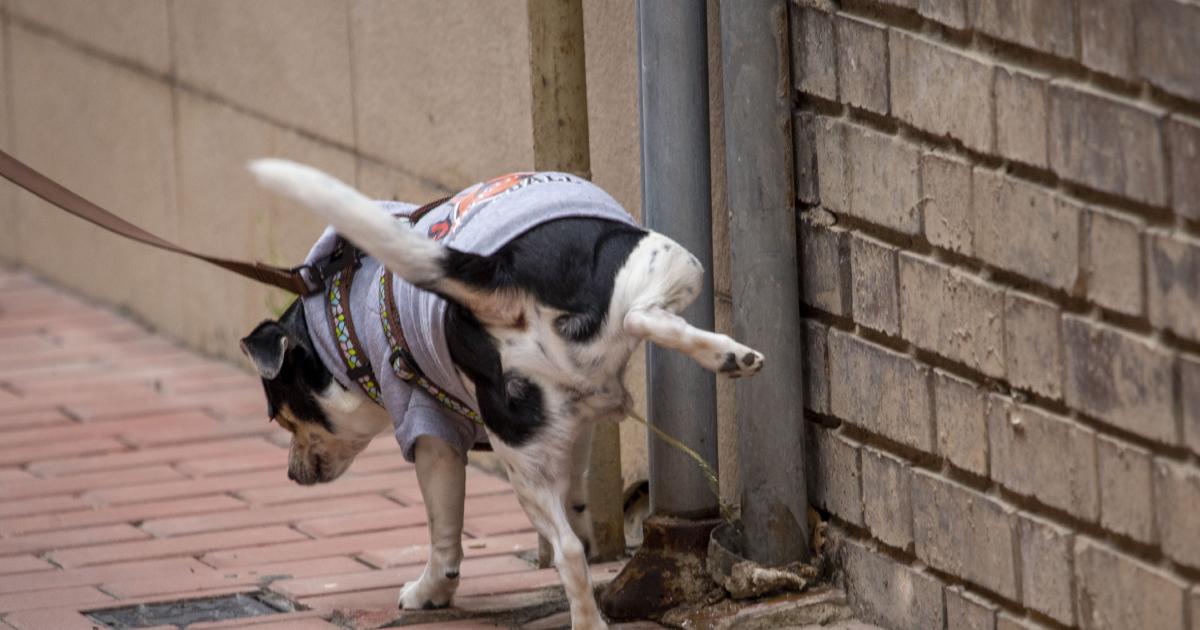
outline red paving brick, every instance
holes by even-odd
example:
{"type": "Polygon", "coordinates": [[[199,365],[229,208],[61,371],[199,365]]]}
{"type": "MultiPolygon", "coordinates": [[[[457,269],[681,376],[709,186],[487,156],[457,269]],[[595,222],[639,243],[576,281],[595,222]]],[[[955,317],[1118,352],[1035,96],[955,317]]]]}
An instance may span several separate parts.
{"type": "MultiPolygon", "coordinates": [[[[400,584],[417,576],[428,555],[424,508],[412,465],[404,461],[390,434],[374,440],[341,480],[303,488],[286,481],[288,434],[267,419],[259,380],[243,368],[199,357],[98,307],[83,303],[24,274],[0,269],[0,453],[0,628],[67,630],[96,627],[81,611],[269,589],[318,604],[316,610],[190,626],[198,630],[242,627],[258,630],[333,628],[328,615],[335,609],[391,621],[400,584]]],[[[462,602],[477,608],[489,593],[510,593],[558,585],[556,572],[534,570],[523,558],[538,544],[507,482],[469,469],[464,550],[462,602]]],[[[484,628],[492,625],[466,620],[435,627],[484,628]]]]}
{"type": "Polygon", "coordinates": [[[146,519],[158,519],[198,513],[209,514],[248,507],[245,503],[227,495],[215,495],[169,501],[130,504],[114,507],[107,507],[5,519],[0,521],[0,534],[11,535],[115,523],[142,522],[141,529],[155,535],[161,535],[146,527],[146,519]]]}
{"type": "Polygon", "coordinates": [[[379,509],[394,504],[383,497],[369,495],[365,496],[287,504],[256,509],[147,520],[142,523],[141,528],[158,537],[164,537],[242,528],[251,526],[294,523],[315,516],[340,515],[379,509]]]}

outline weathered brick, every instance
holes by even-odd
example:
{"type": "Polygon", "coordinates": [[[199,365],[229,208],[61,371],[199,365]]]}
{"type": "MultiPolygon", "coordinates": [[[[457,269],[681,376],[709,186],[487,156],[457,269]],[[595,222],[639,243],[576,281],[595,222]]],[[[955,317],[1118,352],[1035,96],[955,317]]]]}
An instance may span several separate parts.
{"type": "Polygon", "coordinates": [[[971,167],[968,163],[943,154],[929,153],[921,157],[921,177],[924,214],[924,226],[926,238],[934,245],[969,256],[973,254],[973,224],[971,193],[971,167]]]}
{"type": "Polygon", "coordinates": [[[1200,99],[1200,64],[1195,63],[1200,57],[1200,39],[1196,36],[1200,29],[1200,6],[1177,0],[1145,0],[1137,9],[1137,67],[1140,75],[1163,89],[1191,99],[1200,99]]]}
{"type": "Polygon", "coordinates": [[[1052,398],[1059,398],[1061,394],[1062,354],[1060,339],[1060,309],[1053,303],[1009,289],[1006,293],[1004,310],[1006,371],[1009,380],[1014,386],[1024,388],[1052,398]]]}
{"type": "Polygon", "coordinates": [[[944,628],[944,611],[943,588],[936,578],[894,561],[854,542],[847,541],[843,547],[847,594],[852,607],[862,620],[893,628],[944,628]]]}
{"type": "Polygon", "coordinates": [[[946,627],[958,630],[995,630],[995,619],[997,607],[981,598],[956,586],[945,588],[946,608],[946,627]]]}
{"type": "Polygon", "coordinates": [[[818,164],[816,138],[816,118],[811,112],[797,111],[793,117],[795,182],[797,199],[804,204],[816,204],[820,203],[819,183],[817,175],[818,169],[818,164]]]}
{"type": "Polygon", "coordinates": [[[1113,214],[1093,210],[1084,215],[1086,236],[1085,251],[1082,256],[1081,265],[1086,278],[1088,298],[1097,304],[1125,314],[1136,316],[1143,312],[1142,253],[1142,241],[1138,223],[1113,214]]]}
{"type": "Polygon", "coordinates": [[[1165,327],[1184,337],[1200,340],[1200,242],[1181,236],[1174,237],[1157,233],[1149,236],[1147,269],[1148,279],[1148,312],[1151,323],[1158,327],[1165,327]]]}
{"type": "Polygon", "coordinates": [[[929,370],[912,359],[841,331],[831,329],[829,337],[830,385],[831,410],[834,415],[894,441],[931,453],[933,445],[929,387],[929,370]]]}
{"type": "Polygon", "coordinates": [[[910,501],[911,474],[909,465],[900,460],[870,448],[864,448],[861,455],[864,517],[865,523],[877,539],[889,545],[906,550],[913,540],[912,527],[912,505],[910,501]]]}
{"type": "Polygon", "coordinates": [[[920,0],[918,6],[918,12],[923,16],[956,29],[963,29],[967,27],[968,22],[966,8],[962,0],[920,0]]]}
{"type": "Polygon", "coordinates": [[[852,17],[839,16],[836,23],[838,51],[837,58],[838,87],[841,102],[882,114],[888,113],[887,29],[852,17]]]}
{"type": "Polygon", "coordinates": [[[1081,59],[1084,65],[1101,72],[1128,79],[1134,78],[1134,17],[1133,6],[1136,0],[1090,0],[1080,4],[1081,59]]]}
{"type": "Polygon", "coordinates": [[[900,326],[896,271],[896,248],[855,232],[851,237],[852,296],[854,320],[861,325],[893,335],[898,335],[900,326]]]}
{"type": "Polygon", "coordinates": [[[1195,220],[1200,220],[1200,178],[1194,175],[1200,171],[1200,121],[1174,114],[1168,122],[1167,136],[1172,163],[1173,203],[1176,214],[1195,220]]]}
{"type": "Polygon", "coordinates": [[[1047,110],[1046,83],[1043,79],[1002,67],[997,69],[995,82],[996,134],[996,150],[1002,156],[1037,166],[1045,167],[1047,163],[1047,153],[1046,114],[1047,110]]]}
{"type": "Polygon", "coordinates": [[[972,24],[977,30],[996,38],[1064,57],[1073,57],[1075,46],[1073,9],[1071,0],[979,0],[969,3],[972,24]]]}
{"type": "Polygon", "coordinates": [[[794,73],[797,90],[831,100],[837,100],[836,49],[832,17],[827,13],[809,8],[800,7],[796,19],[792,19],[792,48],[794,55],[794,73]]]}
{"type": "Polygon", "coordinates": [[[932,566],[954,575],[961,576],[1010,599],[1019,598],[1015,557],[1014,510],[985,496],[921,469],[912,474],[912,494],[913,530],[916,555],[932,566]]]}
{"type": "Polygon", "coordinates": [[[1183,440],[1185,445],[1196,453],[1200,453],[1200,357],[1188,356],[1180,356],[1179,362],[1181,377],[1183,440]]]}
{"type": "Polygon", "coordinates": [[[832,513],[846,521],[858,525],[862,525],[862,499],[860,479],[860,446],[837,433],[813,423],[807,424],[809,461],[808,466],[808,486],[809,500],[815,505],[832,513]]]}
{"type": "Polygon", "coordinates": [[[992,129],[993,103],[991,96],[993,66],[940,45],[894,30],[890,30],[890,93],[893,114],[905,122],[938,135],[946,135],[961,141],[968,147],[979,151],[990,152],[994,144],[992,129]]]}
{"type": "Polygon", "coordinates": [[[1101,508],[1100,523],[1105,529],[1128,536],[1143,543],[1152,544],[1156,541],[1152,495],[1151,453],[1107,436],[1098,436],[1098,453],[1101,508]]]}
{"type": "Polygon", "coordinates": [[[806,304],[836,315],[851,315],[850,267],[847,231],[840,228],[820,226],[803,220],[799,225],[801,231],[800,244],[802,265],[801,269],[803,296],[806,304]]]}
{"type": "Polygon", "coordinates": [[[1150,204],[1161,205],[1166,202],[1166,166],[1163,160],[1163,145],[1158,112],[1148,110],[1134,103],[1056,82],[1050,85],[1049,146],[1050,167],[1063,178],[1106,192],[1124,196],[1150,204]]]}
{"type": "Polygon", "coordinates": [[[1099,495],[1097,487],[1095,441],[1094,432],[1062,418],[1026,405],[1015,405],[1000,396],[989,396],[987,412],[991,475],[998,483],[1020,494],[1033,497],[1045,504],[1062,510],[1084,520],[1095,522],[1099,511],[1099,495]]]}
{"type": "Polygon", "coordinates": [[[919,191],[918,178],[919,152],[912,146],[896,136],[886,136],[860,126],[847,124],[844,130],[849,192],[849,204],[845,211],[854,216],[906,234],[920,233],[919,191]]]}
{"type": "Polygon", "coordinates": [[[817,117],[814,126],[817,160],[817,174],[820,204],[835,212],[846,212],[849,207],[849,192],[847,176],[844,123],[827,117],[817,117]]]}
{"type": "Polygon", "coordinates": [[[827,355],[827,326],[813,320],[805,320],[804,333],[805,352],[804,379],[804,400],[806,408],[818,413],[829,414],[829,379],[827,355]]]}
{"type": "Polygon", "coordinates": [[[1017,521],[1020,540],[1020,550],[1022,573],[1021,581],[1025,605],[1069,626],[1074,624],[1075,618],[1072,577],[1072,534],[1069,530],[1032,516],[1021,513],[1017,521]]]}
{"type": "Polygon", "coordinates": [[[1182,628],[1184,621],[1184,584],[1170,575],[1103,546],[1098,542],[1077,537],[1075,545],[1075,565],[1078,595],[1080,626],[1086,630],[1125,630],[1135,628],[1182,628]]]}
{"type": "Polygon", "coordinates": [[[879,0],[881,4],[890,5],[908,9],[916,9],[918,6],[918,0],[879,0]]]}
{"type": "Polygon", "coordinates": [[[1190,595],[1191,623],[1191,628],[1194,630],[1200,627],[1200,586],[1193,588],[1190,595]]]}
{"type": "Polygon", "coordinates": [[[987,428],[984,413],[984,397],[975,384],[935,369],[934,382],[938,453],[947,458],[952,464],[981,476],[987,476],[988,460],[987,428]]]}
{"type": "Polygon", "coordinates": [[[975,277],[933,261],[903,252],[899,259],[901,322],[902,337],[921,347],[932,350],[951,359],[960,361],[990,376],[1004,375],[1003,294],[999,288],[975,277]]]}
{"type": "Polygon", "coordinates": [[[1169,352],[1156,346],[1152,342],[1138,338],[1107,325],[1093,322],[1073,315],[1063,317],[1064,365],[1064,396],[1067,404],[1117,427],[1160,442],[1175,444],[1177,440],[1172,401],[1172,358],[1169,352]]]}
{"type": "Polygon", "coordinates": [[[1047,630],[1049,627],[1027,618],[1018,618],[1009,613],[1003,611],[998,614],[996,628],[998,630],[1047,630]]]}
{"type": "Polygon", "coordinates": [[[1161,538],[1163,553],[1177,562],[1195,568],[1200,568],[1200,469],[1192,465],[1185,465],[1159,460],[1154,469],[1156,514],[1161,538]]]}
{"type": "Polygon", "coordinates": [[[1074,288],[1078,276],[1080,213],[1078,206],[1054,195],[1052,191],[993,171],[975,168],[972,180],[973,186],[974,246],[977,255],[988,263],[1025,276],[1053,287],[1069,291],[1074,288]]]}

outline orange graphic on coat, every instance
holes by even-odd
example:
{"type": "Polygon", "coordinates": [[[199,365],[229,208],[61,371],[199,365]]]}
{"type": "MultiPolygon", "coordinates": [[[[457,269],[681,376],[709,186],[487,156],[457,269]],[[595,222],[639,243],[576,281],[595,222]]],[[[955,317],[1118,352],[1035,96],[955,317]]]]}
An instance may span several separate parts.
{"type": "Polygon", "coordinates": [[[437,222],[429,228],[428,235],[432,240],[441,240],[453,233],[467,215],[487,202],[503,194],[522,187],[536,174],[531,172],[519,172],[504,175],[476,185],[455,195],[450,201],[452,208],[449,216],[445,219],[437,222]]]}

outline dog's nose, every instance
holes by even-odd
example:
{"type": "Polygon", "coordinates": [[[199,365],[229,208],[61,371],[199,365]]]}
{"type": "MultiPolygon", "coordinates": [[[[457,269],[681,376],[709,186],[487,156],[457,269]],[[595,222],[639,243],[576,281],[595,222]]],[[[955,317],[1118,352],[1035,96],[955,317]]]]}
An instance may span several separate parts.
{"type": "Polygon", "coordinates": [[[288,479],[292,481],[293,481],[297,480],[291,468],[289,468],[287,472],[288,479]]]}

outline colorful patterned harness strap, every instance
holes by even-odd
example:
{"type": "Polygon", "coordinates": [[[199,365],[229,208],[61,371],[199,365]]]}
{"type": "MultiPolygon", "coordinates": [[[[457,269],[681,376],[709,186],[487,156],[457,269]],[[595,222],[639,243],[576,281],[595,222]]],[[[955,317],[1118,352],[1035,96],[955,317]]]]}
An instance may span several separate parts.
{"type": "Polygon", "coordinates": [[[379,308],[381,323],[391,352],[389,361],[397,377],[411,385],[419,387],[446,407],[477,424],[483,424],[479,414],[451,394],[436,386],[422,374],[408,347],[398,315],[395,303],[393,288],[393,275],[385,270],[381,275],[379,286],[379,308]]]}
{"type": "Polygon", "coordinates": [[[330,261],[337,261],[343,256],[352,256],[352,264],[344,264],[331,276],[328,286],[328,319],[341,356],[346,367],[348,377],[357,382],[370,399],[376,403],[382,405],[380,386],[375,379],[373,369],[358,339],[349,307],[352,283],[357,270],[361,266],[359,259],[361,254],[356,248],[342,241],[338,245],[330,261]]]}

